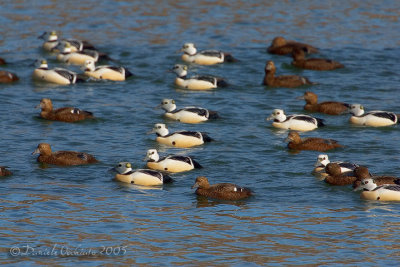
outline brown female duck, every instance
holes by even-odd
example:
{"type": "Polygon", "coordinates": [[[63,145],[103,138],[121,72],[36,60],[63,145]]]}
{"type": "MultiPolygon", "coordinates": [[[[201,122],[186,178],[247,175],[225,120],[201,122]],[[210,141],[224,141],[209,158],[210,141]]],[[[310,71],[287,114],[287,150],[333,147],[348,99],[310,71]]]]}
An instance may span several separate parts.
{"type": "Polygon", "coordinates": [[[349,111],[351,105],[346,103],[333,101],[328,101],[320,103],[318,103],[318,97],[315,93],[308,91],[306,92],[305,92],[303,96],[298,97],[297,99],[303,99],[306,101],[306,105],[304,107],[305,110],[312,112],[316,112],[323,113],[331,115],[340,115],[349,111]]]}
{"type": "Polygon", "coordinates": [[[354,171],[354,173],[357,178],[357,180],[353,182],[353,187],[355,191],[363,189],[362,188],[362,184],[361,182],[363,179],[372,178],[377,186],[380,186],[386,184],[395,184],[400,185],[400,179],[399,177],[383,175],[371,175],[367,167],[363,166],[358,166],[354,171]]]}
{"type": "Polygon", "coordinates": [[[5,166],[0,166],[0,176],[7,176],[12,175],[12,172],[7,169],[9,167],[5,166]]]}
{"type": "Polygon", "coordinates": [[[300,86],[304,85],[308,85],[315,84],[306,78],[301,76],[295,75],[289,75],[275,76],[276,68],[273,61],[267,61],[265,68],[265,74],[263,82],[263,85],[265,85],[273,87],[287,87],[291,88],[300,86]]]}
{"type": "Polygon", "coordinates": [[[93,155],[86,153],[82,152],[68,151],[62,151],[52,152],[50,145],[46,143],[40,143],[37,148],[32,154],[40,154],[37,159],[38,162],[56,165],[65,166],[82,165],[86,164],[97,163],[98,161],[93,155]]]}
{"type": "Polygon", "coordinates": [[[330,60],[331,59],[316,58],[312,58],[306,59],[305,55],[305,51],[302,49],[295,48],[292,53],[293,60],[292,63],[293,66],[304,69],[317,70],[323,71],[326,70],[331,70],[339,68],[344,68],[344,65],[336,61],[330,60]]]}
{"type": "Polygon", "coordinates": [[[325,177],[324,181],[329,184],[332,185],[348,185],[354,183],[357,179],[354,174],[353,172],[349,172],[343,173],[342,174],[340,165],[336,163],[330,163],[325,167],[325,171],[328,175],[325,177]]]}
{"type": "Polygon", "coordinates": [[[267,48],[267,52],[271,54],[285,55],[290,54],[292,53],[294,48],[304,49],[308,53],[318,53],[318,49],[310,45],[303,43],[287,40],[284,37],[278,36],[272,40],[271,45],[267,48]]]}
{"type": "Polygon", "coordinates": [[[302,139],[298,133],[299,132],[294,131],[290,131],[287,138],[286,137],[286,141],[290,142],[288,144],[288,148],[294,150],[311,150],[324,152],[325,151],[337,148],[343,147],[343,145],[339,144],[336,140],[313,137],[304,138],[302,139]]]}
{"type": "Polygon", "coordinates": [[[195,193],[200,196],[204,196],[206,197],[224,200],[238,200],[246,198],[252,195],[252,191],[247,188],[241,187],[231,183],[222,183],[210,185],[207,178],[203,176],[196,177],[196,181],[192,188],[197,188],[195,193]]]}
{"type": "Polygon", "coordinates": [[[67,122],[75,122],[91,118],[94,118],[93,113],[76,108],[72,107],[65,107],[54,110],[53,109],[52,102],[51,100],[47,98],[43,98],[40,103],[36,108],[41,108],[42,112],[41,110],[40,116],[45,119],[49,120],[53,120],[67,122]]]}
{"type": "Polygon", "coordinates": [[[9,83],[14,82],[19,80],[19,77],[17,75],[7,71],[1,70],[0,71],[0,83],[9,83]]]}

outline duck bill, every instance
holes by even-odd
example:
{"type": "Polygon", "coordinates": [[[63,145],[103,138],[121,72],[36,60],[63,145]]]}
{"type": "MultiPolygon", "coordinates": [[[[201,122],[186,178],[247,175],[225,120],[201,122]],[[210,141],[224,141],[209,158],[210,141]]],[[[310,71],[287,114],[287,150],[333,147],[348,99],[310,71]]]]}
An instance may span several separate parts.
{"type": "Polygon", "coordinates": [[[267,116],[266,121],[268,121],[274,119],[273,115],[272,115],[268,117],[267,116]]]}
{"type": "Polygon", "coordinates": [[[155,129],[151,129],[151,130],[145,133],[148,135],[156,132],[155,129]]]}
{"type": "Polygon", "coordinates": [[[38,147],[37,149],[34,149],[36,150],[32,152],[32,155],[39,154],[40,154],[40,151],[38,147]]]}
{"type": "Polygon", "coordinates": [[[198,188],[199,187],[198,183],[196,183],[190,188],[195,189],[193,188],[198,188]]]}
{"type": "Polygon", "coordinates": [[[298,100],[303,100],[304,98],[304,96],[299,96],[294,99],[298,100]]]}
{"type": "Polygon", "coordinates": [[[48,33],[46,32],[45,32],[39,36],[38,35],[38,39],[42,39],[45,40],[45,35],[48,33]]]}

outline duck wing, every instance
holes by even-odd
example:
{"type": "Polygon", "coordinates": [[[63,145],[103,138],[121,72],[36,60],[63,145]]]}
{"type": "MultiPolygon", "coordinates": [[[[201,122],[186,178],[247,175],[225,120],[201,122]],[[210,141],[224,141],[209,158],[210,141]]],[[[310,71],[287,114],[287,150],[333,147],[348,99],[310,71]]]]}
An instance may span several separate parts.
{"type": "Polygon", "coordinates": [[[56,68],[54,69],[53,69],[56,73],[63,77],[67,79],[72,83],[74,83],[76,79],[76,73],[73,72],[62,68],[56,68]]]}
{"type": "Polygon", "coordinates": [[[223,53],[221,51],[213,50],[203,50],[205,51],[201,51],[200,54],[207,56],[213,57],[217,57],[221,58],[223,57],[223,53]]]}

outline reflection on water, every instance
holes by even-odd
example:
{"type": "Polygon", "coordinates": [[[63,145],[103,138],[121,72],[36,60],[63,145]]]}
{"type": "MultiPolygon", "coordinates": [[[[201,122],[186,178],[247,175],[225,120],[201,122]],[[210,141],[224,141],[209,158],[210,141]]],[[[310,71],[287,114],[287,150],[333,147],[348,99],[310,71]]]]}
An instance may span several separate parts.
{"type": "MultiPolygon", "coordinates": [[[[116,265],[211,265],[309,265],[394,265],[400,261],[398,204],[360,200],[359,193],[345,187],[331,187],[311,175],[317,152],[288,153],[284,140],[288,132],[275,129],[265,120],[275,108],[282,108],[289,114],[301,113],[304,103],[295,100],[305,89],[267,88],[261,85],[266,60],[273,60],[281,74],[300,74],[320,83],[312,88],[321,98],[363,103],[370,110],[377,109],[398,110],[399,95],[394,90],[400,82],[397,71],[400,34],[398,27],[399,1],[351,1],[344,4],[339,1],[276,2],[254,1],[102,1],[84,0],[79,4],[69,1],[5,1],[0,4],[0,56],[10,62],[4,69],[18,73],[22,80],[12,85],[0,85],[2,137],[0,141],[1,165],[8,165],[15,175],[0,179],[0,243],[1,263],[11,265],[116,265]],[[52,67],[67,67],[79,72],[78,68],[59,64],[53,55],[41,52],[39,34],[54,29],[62,36],[88,40],[115,59],[113,63],[127,66],[137,77],[125,82],[91,82],[69,86],[51,85],[32,81],[32,61],[46,57],[52,67]],[[222,118],[218,121],[196,125],[185,125],[178,122],[166,121],[172,130],[198,130],[208,132],[216,141],[208,145],[191,149],[176,149],[157,144],[152,136],[145,135],[155,122],[164,122],[161,110],[154,109],[163,98],[174,98],[180,106],[199,105],[218,111],[222,118]],[[117,182],[107,170],[119,161],[130,161],[137,168],[144,168],[143,156],[149,148],[155,148],[164,155],[176,154],[193,156],[203,164],[203,169],[174,175],[175,183],[161,187],[145,187],[117,182]],[[207,73],[226,78],[231,87],[198,93],[177,88],[173,84],[174,75],[165,72],[180,61],[179,48],[187,41],[195,42],[200,49],[219,49],[231,52],[241,62],[214,66],[190,66],[192,73],[207,73]],[[279,35],[313,44],[321,49],[321,57],[335,58],[347,66],[344,70],[328,72],[297,71],[290,64],[291,58],[268,55],[265,50],[273,38],[279,35]],[[76,150],[90,152],[100,159],[100,163],[92,166],[41,168],[31,153],[39,142],[53,143],[56,150],[76,150]],[[190,187],[197,175],[207,175],[217,182],[231,182],[250,187],[256,195],[245,201],[226,202],[198,197],[190,187]],[[61,106],[72,105],[93,111],[97,119],[90,122],[71,124],[39,120],[34,108],[44,96],[50,98],[61,106]],[[28,247],[36,251],[56,249],[58,255],[11,255],[14,246],[21,250],[28,247]],[[105,247],[120,252],[124,247],[126,254],[100,254],[105,247]],[[63,249],[80,253],[60,256],[63,249]],[[94,255],[85,254],[88,250],[95,251],[94,255]]],[[[398,127],[379,129],[349,126],[347,116],[322,116],[328,126],[305,135],[318,137],[325,136],[342,141],[346,148],[334,152],[333,158],[366,165],[376,173],[398,174],[398,127]]]]}

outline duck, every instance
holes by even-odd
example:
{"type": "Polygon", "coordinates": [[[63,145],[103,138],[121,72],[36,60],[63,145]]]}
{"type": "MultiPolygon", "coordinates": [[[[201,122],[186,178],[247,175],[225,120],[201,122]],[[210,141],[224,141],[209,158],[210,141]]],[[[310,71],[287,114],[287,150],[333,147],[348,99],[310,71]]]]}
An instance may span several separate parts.
{"type": "MultiPolygon", "coordinates": [[[[320,175],[322,177],[328,176],[327,175],[326,171],[325,173],[325,168],[327,164],[331,163],[327,154],[319,154],[316,163],[314,164],[315,168],[313,169],[313,173],[316,174],[320,175]]],[[[359,165],[354,163],[348,162],[336,161],[332,163],[338,163],[341,169],[341,173],[349,172],[353,172],[359,165]]]]}
{"type": "Polygon", "coordinates": [[[123,67],[119,66],[113,66],[107,65],[97,66],[96,68],[94,60],[88,59],[88,61],[87,59],[82,67],[84,71],[84,75],[97,79],[109,80],[114,81],[125,81],[125,80],[133,75],[129,70],[123,67]]]}
{"type": "Polygon", "coordinates": [[[197,123],[204,122],[210,120],[217,119],[220,117],[216,111],[212,111],[204,108],[191,106],[189,107],[185,107],[180,109],[176,109],[177,107],[174,99],[163,99],[161,103],[160,107],[165,111],[164,116],[170,119],[178,121],[184,123],[197,123]]]}
{"type": "Polygon", "coordinates": [[[325,126],[323,119],[313,117],[308,115],[300,114],[295,114],[286,116],[282,109],[274,109],[272,113],[266,120],[273,120],[272,126],[276,128],[284,129],[288,129],[298,131],[310,131],[318,128],[319,127],[325,126]]]}
{"type": "Polygon", "coordinates": [[[398,123],[398,118],[396,114],[392,112],[376,110],[365,113],[363,105],[359,104],[352,104],[349,111],[352,115],[349,120],[352,124],[376,127],[390,126],[398,123]]]}
{"type": "Polygon", "coordinates": [[[318,102],[318,97],[315,93],[308,91],[306,91],[303,96],[300,96],[296,98],[299,99],[303,99],[307,102],[303,109],[312,112],[317,112],[326,114],[331,115],[341,115],[349,112],[351,105],[347,103],[342,102],[330,101],[319,103],[318,102]]]}
{"type": "Polygon", "coordinates": [[[52,152],[50,144],[46,143],[40,143],[32,154],[39,154],[37,161],[41,163],[45,163],[54,165],[65,166],[83,165],[96,163],[99,161],[92,155],[84,152],[66,151],[62,151],[52,152]]]}
{"type": "Polygon", "coordinates": [[[341,172],[341,168],[339,164],[337,163],[328,163],[325,168],[325,172],[328,174],[324,179],[325,182],[331,185],[336,185],[340,186],[353,184],[357,179],[357,178],[354,173],[355,172],[341,172]]]}
{"type": "Polygon", "coordinates": [[[120,162],[112,169],[118,173],[115,175],[115,179],[121,182],[128,183],[145,186],[157,186],[173,182],[173,179],[169,176],[161,172],[155,170],[147,169],[139,169],[133,170],[130,162],[120,162]]]}
{"type": "Polygon", "coordinates": [[[208,198],[212,198],[222,200],[231,200],[229,201],[245,199],[252,195],[252,191],[248,188],[239,186],[235,184],[231,183],[221,183],[210,185],[208,179],[204,176],[200,176],[196,178],[195,183],[191,188],[197,188],[195,192],[198,196],[203,196],[208,198]]]}
{"type": "Polygon", "coordinates": [[[44,50],[51,52],[56,52],[59,48],[60,45],[65,45],[66,41],[67,42],[71,45],[71,52],[75,52],[80,51],[87,49],[96,50],[96,49],[93,45],[86,41],[75,39],[66,39],[59,41],[58,36],[56,31],[53,31],[49,32],[45,32],[37,38],[42,40],[43,38],[44,42],[42,46],[44,50]]]}
{"type": "Polygon", "coordinates": [[[83,110],[73,107],[65,107],[54,110],[53,109],[52,101],[47,98],[42,98],[39,105],[35,108],[41,108],[41,112],[40,114],[41,118],[48,120],[60,121],[65,122],[75,122],[94,118],[93,113],[88,111],[83,110]]]}
{"type": "Polygon", "coordinates": [[[81,51],[72,52],[71,48],[71,44],[68,42],[66,42],[62,52],[57,55],[57,60],[61,61],[67,64],[79,65],[81,66],[85,64],[86,60],[92,60],[93,62],[97,62],[99,58],[99,54],[97,51],[93,50],[86,49],[81,51]]]}
{"type": "Polygon", "coordinates": [[[12,172],[6,168],[8,168],[9,167],[5,166],[0,166],[0,176],[8,176],[12,175],[12,172]]]}
{"type": "Polygon", "coordinates": [[[303,49],[309,53],[318,53],[318,49],[315,47],[308,44],[303,43],[294,41],[288,40],[281,36],[277,36],[272,40],[271,45],[267,48],[267,52],[271,54],[285,55],[290,54],[292,53],[294,48],[298,48],[303,49]]]}
{"type": "Polygon", "coordinates": [[[378,186],[375,182],[373,178],[367,178],[361,180],[361,184],[360,189],[364,190],[359,194],[362,199],[370,200],[387,201],[400,201],[400,185],[396,184],[385,184],[378,186]]]}
{"type": "Polygon", "coordinates": [[[2,70],[0,70],[0,83],[11,83],[19,80],[19,77],[15,74],[8,71],[2,70]]]}
{"type": "Polygon", "coordinates": [[[156,149],[148,149],[145,159],[147,162],[147,168],[153,169],[161,171],[165,171],[173,173],[189,171],[190,170],[203,168],[200,164],[189,156],[173,155],[169,155],[165,157],[161,158],[160,157],[156,149]]]}
{"type": "Polygon", "coordinates": [[[295,48],[292,53],[293,60],[291,64],[296,67],[304,69],[315,70],[323,71],[332,70],[340,68],[344,68],[344,65],[336,61],[330,60],[331,59],[316,58],[312,58],[306,59],[305,55],[305,51],[303,49],[295,48]]]}
{"type": "Polygon", "coordinates": [[[288,148],[294,150],[311,150],[323,152],[325,151],[334,149],[344,147],[343,145],[339,144],[336,140],[330,139],[319,138],[315,137],[301,138],[298,132],[294,131],[290,131],[288,134],[286,141],[288,141],[288,148]]]}
{"type": "Polygon", "coordinates": [[[43,60],[37,60],[37,68],[33,72],[33,78],[34,80],[47,82],[62,85],[68,85],[77,83],[86,81],[76,73],[67,69],[59,68],[49,69],[48,66],[47,60],[41,59],[43,60]]]}
{"type": "Polygon", "coordinates": [[[265,74],[263,82],[263,85],[266,85],[272,87],[283,87],[292,88],[301,86],[305,85],[309,85],[316,84],[312,82],[307,78],[301,76],[295,75],[289,75],[275,76],[276,69],[275,65],[273,61],[267,61],[265,68],[265,74]]]}
{"type": "Polygon", "coordinates": [[[206,50],[198,52],[194,44],[195,43],[185,43],[180,50],[180,52],[185,52],[182,56],[182,60],[189,63],[195,63],[201,65],[212,65],[227,62],[233,62],[238,61],[230,55],[230,54],[215,50],[206,50]]]}
{"type": "Polygon", "coordinates": [[[166,125],[162,123],[156,123],[153,128],[148,134],[153,133],[157,133],[156,141],[162,144],[168,145],[170,146],[183,148],[187,148],[204,144],[206,142],[210,142],[214,140],[204,132],[194,131],[180,131],[172,133],[169,133],[168,129],[166,125]]]}
{"type": "Polygon", "coordinates": [[[369,171],[367,167],[363,166],[358,166],[354,171],[354,173],[357,178],[357,179],[353,184],[354,191],[361,190],[362,183],[360,182],[364,179],[371,178],[375,181],[373,182],[378,185],[378,186],[386,184],[396,184],[400,185],[400,179],[399,177],[384,175],[372,175],[369,171]]]}
{"type": "Polygon", "coordinates": [[[187,74],[188,66],[180,64],[175,64],[171,71],[175,73],[177,76],[175,79],[175,84],[180,87],[187,89],[194,90],[207,90],[214,89],[220,87],[227,87],[228,84],[223,78],[206,75],[199,75],[188,77],[187,78],[187,74]]]}

